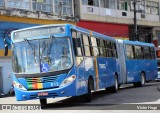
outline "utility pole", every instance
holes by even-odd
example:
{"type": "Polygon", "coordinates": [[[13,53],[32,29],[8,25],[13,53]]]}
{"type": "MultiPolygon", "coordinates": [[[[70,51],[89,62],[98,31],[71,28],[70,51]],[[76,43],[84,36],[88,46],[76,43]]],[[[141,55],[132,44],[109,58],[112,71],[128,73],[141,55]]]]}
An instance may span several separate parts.
{"type": "Polygon", "coordinates": [[[134,39],[132,40],[137,41],[138,40],[137,37],[138,39],[137,34],[137,14],[136,16],[137,11],[136,8],[137,0],[133,0],[133,6],[134,10],[133,8],[134,14],[134,39]]]}

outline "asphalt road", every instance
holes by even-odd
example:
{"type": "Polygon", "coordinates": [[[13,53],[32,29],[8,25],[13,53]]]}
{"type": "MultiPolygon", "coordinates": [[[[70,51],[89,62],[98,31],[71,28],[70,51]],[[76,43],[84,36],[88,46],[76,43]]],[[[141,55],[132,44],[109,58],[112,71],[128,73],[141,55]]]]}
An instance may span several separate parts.
{"type": "MultiPolygon", "coordinates": [[[[121,86],[121,87],[118,93],[109,93],[104,90],[103,90],[96,92],[93,93],[92,102],[88,103],[84,102],[83,96],[79,97],[56,98],[46,100],[48,101],[48,105],[41,108],[43,109],[39,111],[37,109],[37,113],[43,112],[43,113],[48,111],[51,110],[58,110],[59,113],[61,110],[65,110],[67,112],[74,110],[77,110],[77,112],[82,112],[87,110],[87,113],[92,111],[96,111],[96,113],[102,112],[105,110],[120,110],[121,113],[123,109],[124,110],[123,113],[127,112],[128,113],[127,110],[135,110],[139,111],[140,109],[141,113],[144,109],[145,113],[149,112],[149,113],[153,112],[153,111],[158,113],[160,109],[160,88],[158,91],[158,87],[160,87],[160,82],[154,82],[150,83],[147,83],[145,87],[133,87],[133,85],[132,84],[121,86]]],[[[21,101],[16,101],[14,96],[10,97],[0,98],[0,102],[1,106],[3,104],[34,104],[39,105],[39,100],[21,101]]],[[[9,109],[6,113],[10,112],[9,109]]],[[[112,112],[114,113],[114,111],[110,111],[112,112]]],[[[3,110],[0,111],[1,113],[3,110]]],[[[36,111],[33,112],[36,113],[36,111]]],[[[23,112],[25,111],[20,111],[23,112]]]]}

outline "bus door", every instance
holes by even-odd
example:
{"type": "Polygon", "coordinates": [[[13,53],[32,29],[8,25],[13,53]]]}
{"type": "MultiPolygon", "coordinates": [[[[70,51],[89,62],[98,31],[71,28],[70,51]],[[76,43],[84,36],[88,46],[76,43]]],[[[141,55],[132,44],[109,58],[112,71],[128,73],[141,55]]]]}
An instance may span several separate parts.
{"type": "MultiPolygon", "coordinates": [[[[92,48],[93,46],[91,42],[91,38],[88,34],[82,33],[81,36],[82,46],[83,50],[84,62],[84,76],[85,80],[88,80],[90,75],[91,76],[92,76],[94,80],[95,77],[94,64],[92,48]]],[[[88,84],[87,85],[88,87],[88,84]]]]}
{"type": "Polygon", "coordinates": [[[76,66],[75,70],[76,68],[77,82],[77,94],[80,95],[85,94],[86,92],[86,84],[84,75],[86,74],[84,73],[85,67],[85,63],[83,53],[84,55],[83,51],[81,39],[81,33],[79,33],[79,32],[75,30],[71,30],[72,32],[73,44],[75,56],[75,65],[76,63],[75,67],[76,66]]]}
{"type": "Polygon", "coordinates": [[[94,73],[95,81],[94,79],[95,83],[95,89],[97,90],[103,88],[107,87],[106,86],[106,75],[105,70],[106,72],[105,60],[103,56],[104,56],[104,49],[103,51],[104,47],[103,48],[104,44],[102,39],[99,39],[95,37],[91,36],[91,43],[93,54],[92,52],[93,60],[93,65],[94,71],[95,75],[94,73]]]}
{"type": "Polygon", "coordinates": [[[96,72],[97,73],[96,78],[98,79],[99,85],[98,83],[99,89],[106,88],[106,77],[107,75],[106,70],[106,66],[104,58],[97,58],[97,66],[95,70],[95,71],[98,70],[98,73],[96,72]]]}

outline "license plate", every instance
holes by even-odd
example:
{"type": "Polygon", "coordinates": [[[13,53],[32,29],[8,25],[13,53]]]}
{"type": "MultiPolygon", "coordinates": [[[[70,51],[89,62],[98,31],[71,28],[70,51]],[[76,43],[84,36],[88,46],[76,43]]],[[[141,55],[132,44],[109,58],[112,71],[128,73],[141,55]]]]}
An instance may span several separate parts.
{"type": "Polygon", "coordinates": [[[39,95],[37,96],[48,96],[48,92],[41,92],[37,94],[39,95]]]}

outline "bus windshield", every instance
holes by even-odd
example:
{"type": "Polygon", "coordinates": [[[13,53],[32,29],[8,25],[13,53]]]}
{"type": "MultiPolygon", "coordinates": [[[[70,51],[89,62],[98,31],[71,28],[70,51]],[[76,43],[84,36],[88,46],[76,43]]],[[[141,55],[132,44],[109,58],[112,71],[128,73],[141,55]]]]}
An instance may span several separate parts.
{"type": "Polygon", "coordinates": [[[52,36],[44,39],[30,40],[25,39],[24,41],[20,42],[14,43],[13,48],[13,55],[12,59],[13,71],[16,73],[22,73],[26,74],[33,73],[41,73],[58,71],[67,69],[71,68],[72,64],[73,64],[72,57],[70,42],[69,38],[65,37],[54,37],[52,36]]]}

